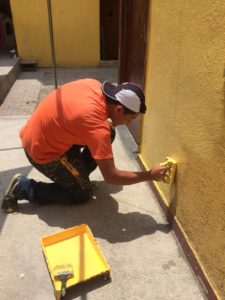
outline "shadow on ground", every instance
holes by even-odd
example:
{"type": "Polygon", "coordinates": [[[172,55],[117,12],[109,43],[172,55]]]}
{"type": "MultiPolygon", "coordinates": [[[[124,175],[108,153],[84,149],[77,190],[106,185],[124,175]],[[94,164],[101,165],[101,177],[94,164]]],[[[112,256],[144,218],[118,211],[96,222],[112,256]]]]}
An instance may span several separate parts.
{"type": "Polygon", "coordinates": [[[110,194],[116,193],[119,191],[119,187],[110,186],[99,180],[97,190],[92,200],[88,203],[77,205],[62,205],[56,204],[41,206],[25,203],[21,203],[19,207],[19,212],[25,214],[37,214],[39,218],[45,222],[50,226],[55,227],[67,228],[82,224],[84,223],[89,225],[95,237],[104,239],[111,243],[119,243],[131,241],[145,235],[152,234],[158,230],[167,233],[171,230],[168,224],[159,224],[149,215],[138,212],[120,213],[118,210],[118,203],[110,194]]]}
{"type": "MultiPolygon", "coordinates": [[[[118,193],[123,187],[108,186],[104,181],[98,181],[94,197],[91,201],[85,204],[75,205],[62,205],[56,204],[41,206],[24,203],[20,203],[20,213],[25,214],[37,214],[39,218],[45,222],[50,226],[56,227],[67,228],[85,223],[90,227],[93,233],[94,237],[104,239],[111,243],[119,243],[128,242],[138,238],[144,235],[154,234],[156,231],[160,231],[164,233],[169,233],[171,229],[168,224],[158,224],[152,216],[138,212],[122,213],[118,211],[119,205],[112,195],[118,193]]],[[[65,299],[74,299],[78,297],[82,300],[86,300],[90,292],[110,283],[110,280],[106,281],[101,276],[86,282],[81,283],[67,290],[67,294],[65,299]]]]}
{"type": "MultiPolygon", "coordinates": [[[[93,199],[88,203],[77,205],[61,205],[57,204],[47,205],[35,205],[23,201],[19,205],[19,214],[35,214],[49,226],[53,227],[68,228],[85,223],[90,227],[95,237],[107,240],[110,243],[119,243],[128,242],[138,238],[144,235],[154,234],[157,230],[165,233],[169,233],[171,227],[167,224],[160,224],[156,222],[154,218],[146,214],[138,212],[134,212],[122,213],[118,211],[119,207],[118,203],[112,196],[121,191],[122,187],[118,186],[112,186],[108,185],[103,181],[98,181],[97,184],[93,199]]],[[[88,293],[110,283],[110,280],[106,281],[101,277],[98,277],[94,279],[77,285],[68,289],[67,294],[65,299],[74,299],[78,297],[82,300],[86,300],[88,293]]],[[[29,173],[31,167],[27,167],[25,168],[15,169],[1,173],[1,178],[4,178],[3,186],[5,187],[10,178],[16,173],[21,173],[25,175],[29,173]]],[[[1,221],[1,226],[4,221],[5,215],[1,221]]]]}

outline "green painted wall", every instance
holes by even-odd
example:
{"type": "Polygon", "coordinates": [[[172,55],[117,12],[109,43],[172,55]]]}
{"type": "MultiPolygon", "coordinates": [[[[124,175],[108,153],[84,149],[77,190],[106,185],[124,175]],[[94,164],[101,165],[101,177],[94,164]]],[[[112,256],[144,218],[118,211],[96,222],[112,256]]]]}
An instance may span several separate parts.
{"type": "Polygon", "coordinates": [[[157,188],[177,219],[211,283],[222,299],[225,299],[225,283],[224,279],[225,253],[225,154],[225,114],[224,79],[225,45],[225,2],[221,0],[207,0],[203,1],[185,0],[158,1],[151,0],[148,49],[148,60],[146,76],[146,92],[148,111],[143,121],[142,140],[140,156],[144,163],[149,168],[155,162],[162,162],[168,155],[177,160],[178,164],[178,170],[175,184],[170,187],[163,183],[157,184],[157,188]]]}
{"type": "MultiPolygon", "coordinates": [[[[52,0],[52,9],[54,33],[57,66],[96,66],[99,64],[100,50],[99,15],[99,0],[52,0]]],[[[51,66],[51,53],[49,32],[47,0],[10,0],[17,44],[19,55],[23,60],[32,59],[36,59],[39,66],[44,67],[51,66]]]]}

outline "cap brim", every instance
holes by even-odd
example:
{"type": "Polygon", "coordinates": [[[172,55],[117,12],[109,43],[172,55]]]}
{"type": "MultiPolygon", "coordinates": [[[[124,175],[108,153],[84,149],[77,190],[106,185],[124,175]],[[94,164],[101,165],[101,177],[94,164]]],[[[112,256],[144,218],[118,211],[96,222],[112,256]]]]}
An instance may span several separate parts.
{"type": "Polygon", "coordinates": [[[112,99],[117,101],[116,97],[115,99],[116,90],[116,86],[111,83],[110,83],[106,81],[102,84],[102,90],[104,94],[112,99]]]}

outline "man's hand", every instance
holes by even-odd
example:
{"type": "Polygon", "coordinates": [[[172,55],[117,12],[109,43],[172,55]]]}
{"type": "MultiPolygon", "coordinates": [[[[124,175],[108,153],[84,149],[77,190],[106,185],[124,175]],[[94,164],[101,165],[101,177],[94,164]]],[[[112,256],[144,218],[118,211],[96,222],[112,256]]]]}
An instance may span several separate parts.
{"type": "Polygon", "coordinates": [[[166,172],[166,168],[161,166],[160,164],[155,164],[152,168],[150,172],[151,174],[151,178],[152,176],[151,180],[159,181],[163,180],[163,178],[166,172]]]}

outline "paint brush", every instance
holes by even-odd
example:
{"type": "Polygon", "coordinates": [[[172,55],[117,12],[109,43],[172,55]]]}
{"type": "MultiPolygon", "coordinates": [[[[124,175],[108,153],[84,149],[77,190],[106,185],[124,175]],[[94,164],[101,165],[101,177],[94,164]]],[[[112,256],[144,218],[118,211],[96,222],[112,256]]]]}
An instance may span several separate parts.
{"type": "Polygon", "coordinates": [[[64,297],[66,293],[66,284],[69,279],[74,277],[73,270],[73,268],[71,264],[66,264],[68,265],[57,265],[54,269],[54,279],[57,280],[61,281],[61,296],[64,297]]]}

